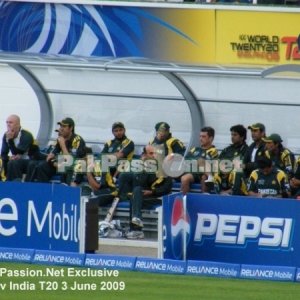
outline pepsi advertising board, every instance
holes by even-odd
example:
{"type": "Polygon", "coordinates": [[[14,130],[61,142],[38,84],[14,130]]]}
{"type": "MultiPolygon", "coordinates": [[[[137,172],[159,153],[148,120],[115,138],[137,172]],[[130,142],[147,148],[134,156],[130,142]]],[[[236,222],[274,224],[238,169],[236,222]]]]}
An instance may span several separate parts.
{"type": "Polygon", "coordinates": [[[75,252],[79,252],[80,189],[56,184],[6,182],[0,184],[0,241],[1,247],[18,248],[24,248],[75,252]]]}
{"type": "Polygon", "coordinates": [[[163,206],[163,246],[164,258],[171,259],[181,259],[255,265],[286,266],[300,266],[300,230],[299,226],[300,216],[300,202],[292,199],[251,198],[253,197],[188,194],[184,203],[181,193],[164,197],[163,206]],[[186,214],[184,211],[186,205],[186,214]]]}

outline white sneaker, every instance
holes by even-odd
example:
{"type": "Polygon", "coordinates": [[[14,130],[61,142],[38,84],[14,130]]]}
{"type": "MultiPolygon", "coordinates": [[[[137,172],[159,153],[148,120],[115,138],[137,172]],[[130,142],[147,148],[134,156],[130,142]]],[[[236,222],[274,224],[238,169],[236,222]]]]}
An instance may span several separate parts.
{"type": "Polygon", "coordinates": [[[126,234],[126,238],[129,239],[144,239],[144,232],[142,231],[130,231],[126,234]]]}
{"type": "Polygon", "coordinates": [[[142,220],[140,218],[134,217],[133,217],[131,221],[131,223],[137,226],[142,228],[144,226],[142,220]]]}

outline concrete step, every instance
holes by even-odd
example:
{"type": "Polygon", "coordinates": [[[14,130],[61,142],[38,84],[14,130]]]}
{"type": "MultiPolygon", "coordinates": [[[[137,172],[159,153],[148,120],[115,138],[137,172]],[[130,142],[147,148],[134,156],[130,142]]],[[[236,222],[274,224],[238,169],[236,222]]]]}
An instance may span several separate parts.
{"type": "Polygon", "coordinates": [[[125,255],[141,257],[153,257],[158,258],[158,244],[157,240],[150,239],[136,240],[130,240],[123,238],[114,238],[116,239],[108,238],[99,238],[99,249],[95,252],[98,254],[108,254],[125,255]]]}

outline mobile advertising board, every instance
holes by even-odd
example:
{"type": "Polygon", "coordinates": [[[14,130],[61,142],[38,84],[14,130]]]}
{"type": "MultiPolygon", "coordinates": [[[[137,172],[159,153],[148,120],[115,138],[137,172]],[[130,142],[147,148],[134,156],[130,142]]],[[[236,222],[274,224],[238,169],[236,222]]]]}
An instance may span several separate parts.
{"type": "Polygon", "coordinates": [[[0,241],[1,247],[16,248],[23,248],[47,250],[59,251],[80,252],[81,229],[80,222],[80,189],[57,184],[27,183],[22,183],[6,182],[0,184],[0,241]]]}

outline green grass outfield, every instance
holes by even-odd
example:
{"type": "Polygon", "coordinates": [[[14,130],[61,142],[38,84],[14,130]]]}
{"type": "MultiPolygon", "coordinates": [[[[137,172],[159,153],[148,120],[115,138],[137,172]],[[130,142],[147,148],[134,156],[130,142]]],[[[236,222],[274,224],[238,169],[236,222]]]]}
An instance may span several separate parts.
{"type": "Polygon", "coordinates": [[[42,266],[26,264],[4,263],[0,263],[0,300],[14,300],[18,299],[23,300],[57,300],[61,299],[66,300],[90,300],[97,299],[104,300],[108,299],[141,300],[153,299],[158,300],[162,299],[181,300],[215,299],[216,300],[229,299],[245,300],[249,299],[258,300],[265,300],[298,299],[300,294],[300,283],[284,282],[260,281],[236,279],[211,278],[205,277],[181,275],[170,275],[139,272],[130,272],[120,271],[117,277],[111,277],[109,273],[104,276],[91,276],[83,273],[75,274],[76,270],[87,272],[86,268],[77,268],[53,266],[42,266]],[[81,284],[86,284],[90,288],[94,287],[97,290],[79,290],[84,286],[81,284]],[[39,276],[37,272],[42,272],[43,276],[39,276]],[[73,290],[74,282],[78,283],[73,290]],[[50,273],[54,276],[44,276],[50,273]]]}

